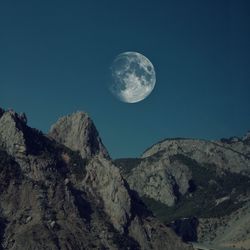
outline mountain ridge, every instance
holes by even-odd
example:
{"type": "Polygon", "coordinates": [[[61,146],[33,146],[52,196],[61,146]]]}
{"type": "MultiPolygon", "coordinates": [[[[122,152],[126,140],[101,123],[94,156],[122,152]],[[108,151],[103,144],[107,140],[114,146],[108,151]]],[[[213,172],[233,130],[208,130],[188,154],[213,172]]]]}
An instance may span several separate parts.
{"type": "MultiPolygon", "coordinates": [[[[197,141],[214,142],[221,142],[225,141],[229,143],[240,141],[250,141],[250,130],[248,130],[245,135],[244,135],[241,137],[236,136],[232,136],[228,138],[223,138],[225,137],[218,139],[206,139],[190,137],[167,137],[158,141],[153,143],[152,145],[148,147],[141,153],[140,157],[141,157],[145,154],[144,153],[148,151],[156,145],[160,144],[167,141],[179,141],[184,140],[197,141]]],[[[125,157],[120,157],[123,158],[127,158],[125,157]]],[[[121,159],[119,158],[118,158],[116,159],[121,159]]]]}
{"type": "Polygon", "coordinates": [[[196,139],[182,138],[163,140],[149,148],[142,154],[141,158],[132,158],[118,159],[114,160],[115,164],[121,169],[123,175],[129,183],[131,188],[137,191],[139,195],[147,205],[162,222],[172,226],[175,230],[183,239],[188,241],[197,240],[201,242],[210,243],[218,242],[224,246],[231,246],[234,244],[238,246],[250,248],[247,242],[250,230],[248,225],[244,223],[244,220],[234,220],[236,212],[242,217],[248,218],[250,199],[250,191],[249,187],[250,183],[250,153],[249,132],[242,138],[233,137],[216,141],[212,141],[196,139]],[[238,222],[240,225],[235,232],[233,228],[238,222]]]}
{"type": "Polygon", "coordinates": [[[183,243],[170,228],[158,221],[146,207],[121,175],[119,170],[109,158],[94,125],[84,113],[75,113],[60,119],[53,128],[48,136],[39,131],[28,127],[25,114],[20,115],[11,110],[0,112],[0,222],[1,226],[0,237],[2,249],[33,249],[73,249],[159,249],[184,250],[193,249],[190,245],[183,243]]]}

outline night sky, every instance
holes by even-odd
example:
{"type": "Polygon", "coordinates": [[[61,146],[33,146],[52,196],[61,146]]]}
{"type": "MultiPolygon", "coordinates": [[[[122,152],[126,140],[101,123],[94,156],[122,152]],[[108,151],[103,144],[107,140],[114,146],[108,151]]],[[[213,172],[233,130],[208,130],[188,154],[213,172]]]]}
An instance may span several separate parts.
{"type": "Polygon", "coordinates": [[[48,1],[0,0],[0,106],[6,109],[12,108],[19,112],[25,111],[29,120],[29,125],[47,132],[50,126],[61,116],[79,110],[87,111],[98,128],[100,134],[112,157],[131,157],[138,156],[148,147],[159,140],[169,137],[186,137],[212,139],[236,135],[241,137],[250,127],[250,0],[228,0],[176,0],[168,1],[128,0],[124,1],[110,0],[48,1]],[[154,64],[157,79],[156,86],[150,96],[143,101],[133,104],[122,103],[111,95],[107,88],[112,60],[121,52],[136,51],[145,55],[154,64]]]}

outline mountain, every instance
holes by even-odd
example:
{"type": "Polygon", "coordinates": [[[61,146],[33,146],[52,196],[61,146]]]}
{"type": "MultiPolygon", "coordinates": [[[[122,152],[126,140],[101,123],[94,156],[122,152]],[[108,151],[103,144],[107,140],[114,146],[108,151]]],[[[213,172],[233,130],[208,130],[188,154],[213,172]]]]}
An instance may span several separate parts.
{"type": "Polygon", "coordinates": [[[120,173],[120,169],[113,164],[104,146],[92,121],[86,113],[78,112],[62,118],[52,127],[48,135],[28,126],[25,113],[20,115],[12,110],[6,111],[0,108],[0,243],[0,249],[25,250],[34,250],[49,249],[53,250],[102,249],[151,249],[182,250],[193,249],[190,245],[182,242],[172,229],[159,221],[147,208],[120,173]]]}
{"type": "Polygon", "coordinates": [[[131,188],[137,192],[145,203],[164,224],[169,225],[186,241],[195,241],[229,247],[234,245],[238,247],[250,248],[250,226],[249,222],[250,214],[250,133],[248,133],[242,138],[232,137],[232,138],[213,141],[181,138],[167,139],[155,144],[144,152],[141,158],[118,159],[113,162],[122,170],[122,174],[128,182],[131,188]]]}
{"type": "Polygon", "coordinates": [[[75,151],[79,150],[80,154],[83,158],[90,158],[97,153],[103,157],[108,158],[109,156],[107,151],[105,147],[102,142],[97,130],[93,122],[87,114],[83,112],[77,112],[72,115],[70,115],[60,118],[51,128],[49,135],[50,136],[55,139],[58,143],[62,144],[75,151]]]}

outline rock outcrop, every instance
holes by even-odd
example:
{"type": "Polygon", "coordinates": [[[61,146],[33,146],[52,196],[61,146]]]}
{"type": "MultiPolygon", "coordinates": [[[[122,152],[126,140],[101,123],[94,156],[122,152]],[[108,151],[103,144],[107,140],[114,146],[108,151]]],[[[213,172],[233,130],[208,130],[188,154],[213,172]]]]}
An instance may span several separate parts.
{"type": "Polygon", "coordinates": [[[250,137],[250,131],[249,131],[243,136],[242,141],[246,143],[249,143],[250,137]]]}
{"type": "Polygon", "coordinates": [[[86,168],[87,173],[85,178],[83,182],[84,187],[92,193],[95,193],[102,199],[105,211],[109,216],[114,226],[118,231],[123,232],[131,219],[131,198],[125,184],[124,180],[120,174],[119,169],[115,166],[109,161],[104,158],[99,157],[95,157],[88,165],[86,168]]]}
{"type": "Polygon", "coordinates": [[[11,111],[5,112],[2,110],[0,110],[0,146],[2,146],[10,155],[15,156],[21,154],[26,153],[27,148],[26,146],[26,142],[23,131],[25,128],[25,124],[23,124],[20,118],[17,113],[11,111]]]}
{"type": "Polygon", "coordinates": [[[95,155],[98,154],[104,157],[109,157],[108,153],[102,142],[97,130],[93,122],[87,114],[83,112],[77,112],[70,115],[60,118],[52,127],[49,133],[49,137],[50,136],[60,143],[75,151],[78,150],[83,158],[90,158],[95,155]]]}
{"type": "Polygon", "coordinates": [[[179,194],[185,194],[189,187],[189,182],[191,178],[191,173],[187,166],[181,163],[177,164],[169,162],[171,161],[167,158],[165,159],[160,159],[159,161],[155,161],[152,159],[142,159],[139,165],[135,168],[128,174],[124,174],[131,188],[135,190],[142,196],[146,196],[157,200],[169,206],[173,206],[178,198],[179,194]]]}
{"type": "Polygon", "coordinates": [[[61,119],[53,127],[48,137],[40,132],[27,126],[26,119],[12,111],[2,113],[0,120],[0,238],[1,248],[15,250],[24,249],[28,250],[57,249],[65,250],[86,249],[152,249],[181,250],[192,249],[192,247],[182,242],[171,229],[158,221],[129,187],[127,183],[120,174],[120,170],[111,162],[92,121],[85,114],[79,112],[61,119]]]}

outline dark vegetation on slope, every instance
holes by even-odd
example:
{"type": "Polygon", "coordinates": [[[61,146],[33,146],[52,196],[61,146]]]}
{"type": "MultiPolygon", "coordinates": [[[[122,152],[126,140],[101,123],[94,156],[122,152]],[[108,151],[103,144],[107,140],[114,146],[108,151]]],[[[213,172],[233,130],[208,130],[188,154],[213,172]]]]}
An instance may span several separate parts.
{"type": "Polygon", "coordinates": [[[75,151],[67,150],[67,152],[70,158],[70,160],[69,165],[70,163],[72,173],[74,174],[77,180],[79,180],[83,179],[86,174],[86,166],[88,163],[87,159],[83,159],[81,156],[79,151],[75,151]]]}
{"type": "MultiPolygon", "coordinates": [[[[80,179],[85,176],[86,172],[85,167],[87,164],[87,159],[82,158],[79,151],[74,151],[61,144],[60,144],[51,138],[45,135],[39,130],[27,126],[26,122],[22,121],[19,116],[13,116],[13,120],[14,119],[18,128],[22,131],[24,135],[27,152],[25,153],[44,159],[54,159],[57,164],[56,168],[60,168],[61,173],[68,174],[65,167],[65,163],[61,156],[66,153],[69,157],[69,161],[70,169],[76,177],[76,179],[80,179]]],[[[0,157],[3,157],[3,153],[0,153],[0,157]]]]}
{"type": "Polygon", "coordinates": [[[136,158],[120,158],[122,159],[118,159],[114,160],[114,164],[120,168],[121,169],[122,169],[123,174],[127,175],[131,172],[133,168],[137,167],[143,160],[144,159],[136,158]]]}
{"type": "Polygon", "coordinates": [[[0,217],[0,250],[3,250],[2,244],[1,243],[3,240],[4,233],[7,222],[6,221],[4,218],[0,217]]]}
{"type": "MultiPolygon", "coordinates": [[[[143,201],[147,205],[149,209],[153,211],[156,216],[166,223],[183,218],[198,217],[210,218],[211,217],[220,217],[229,214],[243,205],[244,201],[239,198],[250,193],[250,178],[244,175],[228,172],[217,174],[215,165],[205,164],[201,165],[196,161],[182,154],[178,154],[170,157],[170,162],[178,161],[185,164],[192,172],[192,179],[189,184],[190,184],[189,192],[183,196],[180,196],[176,206],[170,207],[160,202],[148,197],[142,197],[143,201]],[[229,197],[220,203],[219,200],[224,197],[229,197]]],[[[114,162],[122,168],[123,173],[127,174],[143,160],[154,161],[161,156],[161,152],[158,151],[159,155],[154,155],[145,159],[120,159],[114,162]]]]}
{"type": "Polygon", "coordinates": [[[147,206],[154,211],[155,215],[161,219],[166,223],[168,223],[174,220],[187,217],[220,217],[229,214],[243,205],[244,201],[239,200],[240,196],[245,195],[250,191],[250,179],[247,177],[240,174],[225,172],[221,175],[216,175],[216,166],[210,165],[206,165],[200,166],[195,160],[183,155],[179,154],[172,157],[171,161],[180,161],[186,164],[192,172],[193,179],[190,182],[190,188],[189,193],[181,197],[175,206],[171,207],[166,206],[166,205],[147,197],[142,197],[147,206]],[[227,197],[229,198],[217,205],[216,201],[223,197],[227,197]]]}
{"type": "Polygon", "coordinates": [[[115,159],[113,162],[116,166],[120,168],[122,172],[125,176],[129,175],[133,169],[137,167],[142,162],[147,161],[152,163],[156,161],[164,154],[164,150],[160,151],[159,151],[151,156],[146,158],[123,158],[115,159]]]}

